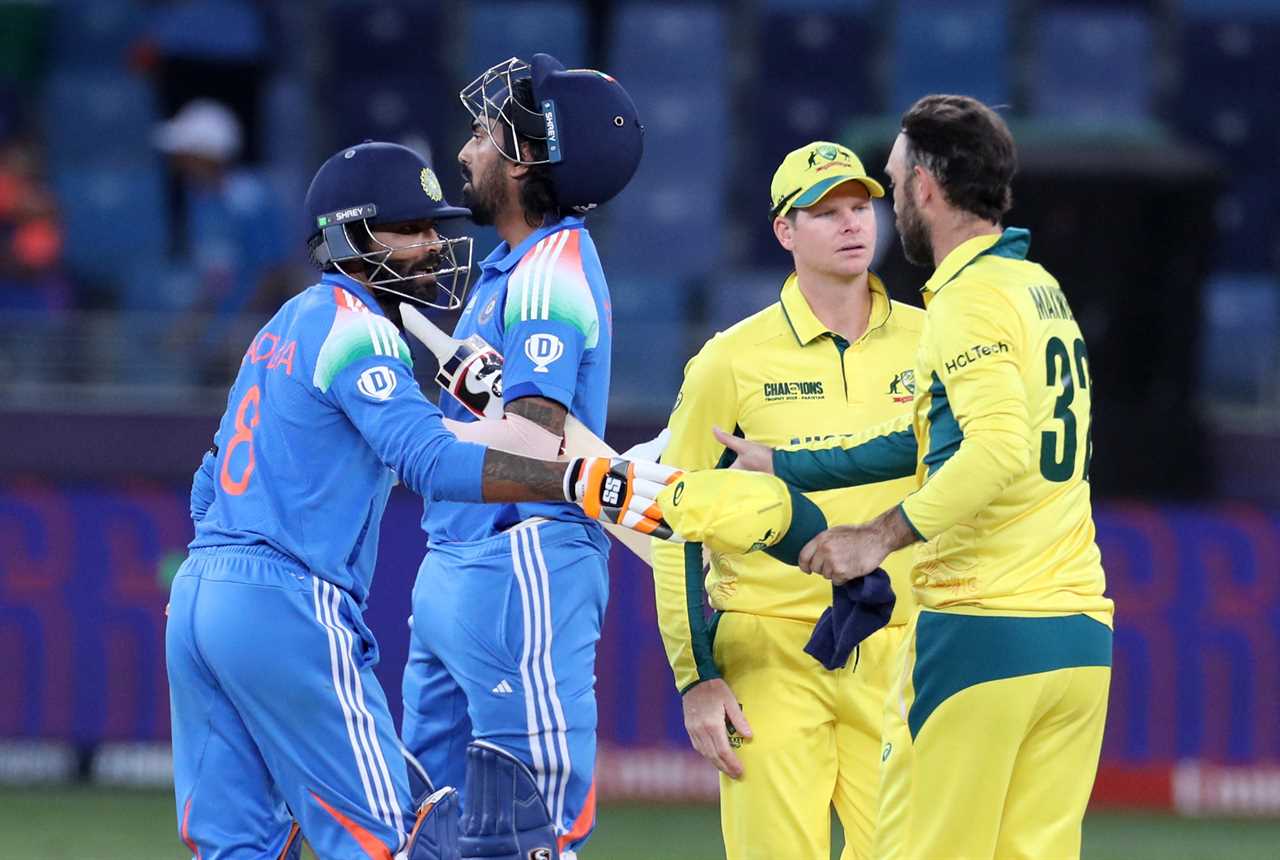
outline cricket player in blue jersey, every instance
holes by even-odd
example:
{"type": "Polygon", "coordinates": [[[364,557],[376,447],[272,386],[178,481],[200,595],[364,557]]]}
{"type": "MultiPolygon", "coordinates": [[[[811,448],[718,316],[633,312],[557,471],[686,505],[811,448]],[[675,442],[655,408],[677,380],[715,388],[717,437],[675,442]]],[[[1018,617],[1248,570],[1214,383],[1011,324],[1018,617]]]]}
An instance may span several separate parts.
{"type": "MultiPolygon", "coordinates": [[[[195,474],[191,502],[196,537],[172,585],[165,642],[171,701],[176,804],[180,836],[197,860],[298,857],[300,829],[319,857],[433,860],[458,857],[456,798],[445,788],[420,805],[411,800],[407,772],[383,692],[372,671],[379,649],[362,617],[376,558],[380,523],[390,488],[397,479],[426,498],[491,503],[555,499],[600,504],[616,497],[641,504],[626,460],[538,461],[459,441],[445,429],[438,409],[424,398],[412,374],[410,353],[395,324],[397,302],[409,299],[445,307],[459,306],[469,280],[470,240],[441,238],[436,223],[470,214],[445,202],[437,178],[420,156],[396,144],[369,142],[336,153],[319,169],[306,197],[312,259],[324,272],[319,282],[287,302],[248,345],[211,449],[195,474]]],[[[495,791],[508,819],[519,818],[519,800],[511,789],[495,791]]]]}
{"type": "MultiPolygon", "coordinates": [[[[490,858],[572,857],[589,836],[595,821],[594,769],[596,750],[595,655],[608,596],[608,541],[602,528],[573,505],[559,503],[472,505],[427,503],[423,521],[429,545],[414,588],[411,651],[403,682],[405,742],[436,783],[463,784],[463,855],[490,858]],[[538,792],[529,802],[545,810],[547,818],[518,828],[514,839],[489,825],[486,761],[503,756],[519,761],[538,792]]],[[[471,137],[459,153],[466,201],[477,223],[495,225],[502,242],[480,263],[479,282],[453,333],[457,339],[477,334],[505,356],[503,375],[504,424],[517,415],[560,438],[570,413],[597,436],[604,436],[610,372],[611,306],[604,273],[582,214],[618,194],[636,172],[644,135],[632,101],[618,81],[596,70],[567,70],[552,56],[537,53],[527,62],[514,58],[491,67],[460,93],[473,120],[471,137]]],[[[448,397],[440,408],[451,419],[485,425],[448,397]]]]}

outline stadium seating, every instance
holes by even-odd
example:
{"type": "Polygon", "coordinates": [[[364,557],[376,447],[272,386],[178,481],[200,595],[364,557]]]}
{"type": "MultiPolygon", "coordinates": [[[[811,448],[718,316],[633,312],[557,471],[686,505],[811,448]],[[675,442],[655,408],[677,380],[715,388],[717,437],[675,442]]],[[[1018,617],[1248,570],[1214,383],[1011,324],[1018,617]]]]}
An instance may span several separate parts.
{"type": "Polygon", "coordinates": [[[156,289],[158,269],[167,238],[164,216],[163,179],[158,165],[133,167],[69,168],[54,173],[53,184],[61,207],[67,240],[63,257],[73,271],[86,283],[99,284],[121,296],[125,304],[131,304],[131,295],[143,296],[156,289]]]}
{"type": "Polygon", "coordinates": [[[621,7],[613,23],[608,69],[629,89],[646,130],[644,157],[634,179],[620,197],[606,208],[602,222],[602,252],[610,273],[654,273],[655,258],[661,258],[660,277],[686,281],[702,276],[719,263],[729,174],[728,63],[725,14],[715,6],[631,3],[621,7]],[[634,39],[633,33],[649,33],[649,39],[634,39]]]}
{"type": "Polygon", "coordinates": [[[1280,400],[1280,389],[1275,382],[1280,371],[1280,283],[1276,276],[1218,273],[1206,284],[1204,314],[1205,328],[1203,332],[1200,351],[1202,372],[1200,386],[1204,399],[1209,402],[1253,404],[1267,400],[1273,404],[1280,400]]]}
{"type": "Polygon", "coordinates": [[[1181,74],[1176,96],[1172,101],[1173,122],[1191,138],[1230,159],[1231,164],[1255,169],[1274,164],[1280,148],[1280,116],[1275,109],[1275,99],[1280,90],[1280,17],[1271,19],[1191,18],[1184,22],[1179,50],[1181,74]]]}
{"type": "Polygon", "coordinates": [[[1009,63],[1010,27],[1007,0],[913,0],[899,4],[892,39],[891,73],[892,79],[890,110],[899,113],[922,95],[937,92],[950,92],[973,96],[991,105],[1008,103],[1011,91],[1009,63]]]}
{"type": "Polygon", "coordinates": [[[42,113],[49,155],[55,166],[102,167],[109,165],[137,166],[154,158],[151,137],[157,118],[153,93],[145,81],[123,72],[82,70],[55,73],[48,82],[43,96],[42,113]]]}
{"type": "Polygon", "coordinates": [[[535,52],[550,53],[571,68],[588,66],[591,59],[587,44],[587,26],[581,2],[487,2],[469,4],[466,23],[465,57],[462,69],[465,83],[493,64],[512,56],[528,59],[535,52]]]}
{"type": "Polygon", "coordinates": [[[1045,117],[1094,123],[1129,122],[1149,115],[1152,105],[1153,45],[1150,19],[1143,10],[1128,8],[1099,8],[1090,6],[1056,5],[1040,12],[1035,29],[1033,100],[1034,112],[1045,117]]]}
{"type": "MultiPolygon", "coordinates": [[[[661,266],[651,266],[652,276],[647,278],[609,277],[614,330],[612,376],[610,406],[612,417],[641,416],[652,422],[670,409],[680,385],[683,368],[692,348],[686,339],[685,316],[690,295],[686,284],[670,278],[661,266]]],[[[611,271],[610,260],[605,259],[606,274],[611,271]]]]}
{"type": "Polygon", "coordinates": [[[65,70],[74,69],[96,73],[106,70],[122,70],[125,66],[130,49],[138,38],[146,18],[144,5],[133,0],[68,0],[57,5],[57,12],[50,40],[50,57],[53,68],[65,70]]]}
{"type": "Polygon", "coordinates": [[[625,82],[645,73],[675,85],[698,81],[723,81],[727,79],[726,14],[714,3],[663,3],[629,2],[619,8],[614,21],[609,46],[610,65],[625,82]],[[630,76],[623,79],[624,70],[630,76]]]}

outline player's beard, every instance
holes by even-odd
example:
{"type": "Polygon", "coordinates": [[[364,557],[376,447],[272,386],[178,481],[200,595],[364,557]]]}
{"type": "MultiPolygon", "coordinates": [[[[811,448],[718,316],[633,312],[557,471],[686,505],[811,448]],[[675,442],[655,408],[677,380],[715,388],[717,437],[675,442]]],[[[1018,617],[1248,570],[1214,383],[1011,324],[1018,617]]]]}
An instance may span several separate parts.
{"type": "Polygon", "coordinates": [[[469,175],[463,189],[464,205],[471,210],[471,221],[478,226],[494,225],[496,214],[505,204],[505,190],[502,180],[502,163],[500,159],[494,159],[478,173],[473,173],[469,175]]]}
{"type": "Polygon", "coordinates": [[[908,180],[903,203],[895,225],[899,233],[905,258],[911,263],[920,266],[932,266],[933,256],[930,230],[913,201],[911,195],[913,178],[908,180]]]}

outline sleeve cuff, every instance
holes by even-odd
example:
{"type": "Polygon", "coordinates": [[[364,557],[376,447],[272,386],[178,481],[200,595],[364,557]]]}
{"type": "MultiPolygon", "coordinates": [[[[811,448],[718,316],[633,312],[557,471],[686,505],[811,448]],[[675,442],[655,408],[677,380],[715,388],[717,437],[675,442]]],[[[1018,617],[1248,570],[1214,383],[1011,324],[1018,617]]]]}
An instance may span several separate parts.
{"type": "Polygon", "coordinates": [[[431,499],[461,502],[483,502],[483,478],[484,464],[487,450],[486,446],[463,442],[455,442],[437,459],[432,481],[431,499]]]}
{"type": "Polygon", "coordinates": [[[915,525],[905,509],[905,502],[899,504],[898,509],[906,523],[919,541],[923,542],[927,542],[928,538],[925,537],[915,525]]]}
{"type": "Polygon", "coordinates": [[[503,400],[504,405],[524,397],[537,396],[552,400],[560,404],[567,410],[571,409],[573,398],[573,392],[559,386],[522,382],[504,390],[503,400]]]}
{"type": "Polygon", "coordinates": [[[777,543],[764,549],[765,553],[788,565],[797,566],[799,553],[809,541],[828,528],[828,523],[822,511],[811,501],[793,487],[786,485],[790,495],[792,507],[791,521],[787,531],[777,543]]]}

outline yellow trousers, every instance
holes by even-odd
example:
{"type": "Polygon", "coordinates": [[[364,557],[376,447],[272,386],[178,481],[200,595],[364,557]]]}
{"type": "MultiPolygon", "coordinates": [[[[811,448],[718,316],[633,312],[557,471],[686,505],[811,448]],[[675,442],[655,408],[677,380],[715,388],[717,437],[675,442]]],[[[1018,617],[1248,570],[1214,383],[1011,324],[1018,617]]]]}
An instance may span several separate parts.
{"type": "Polygon", "coordinates": [[[1063,860],[1079,858],[1081,823],[1095,777],[1103,733],[1111,670],[1111,629],[1085,615],[1022,617],[960,614],[919,610],[910,623],[901,656],[901,667],[885,708],[881,803],[875,845],[876,860],[992,860],[1063,860]]]}
{"type": "Polygon", "coordinates": [[[715,633],[714,652],[716,663],[743,709],[754,736],[749,740],[731,735],[745,772],[740,780],[720,777],[721,820],[727,860],[830,860],[830,813],[833,805],[844,827],[846,843],[841,860],[869,858],[877,815],[882,723],[886,694],[897,672],[905,625],[882,629],[864,641],[845,668],[830,672],[802,650],[813,630],[811,623],[728,611],[721,617],[715,633]]]}

